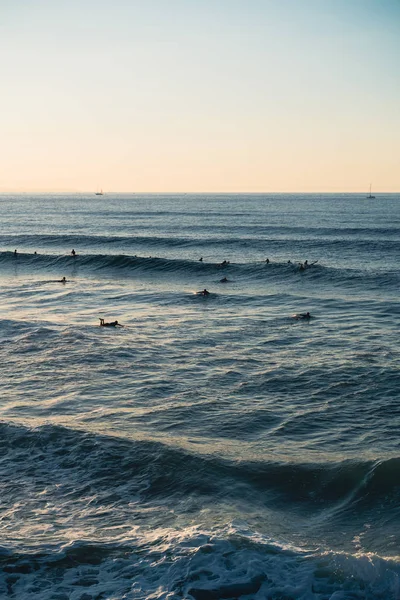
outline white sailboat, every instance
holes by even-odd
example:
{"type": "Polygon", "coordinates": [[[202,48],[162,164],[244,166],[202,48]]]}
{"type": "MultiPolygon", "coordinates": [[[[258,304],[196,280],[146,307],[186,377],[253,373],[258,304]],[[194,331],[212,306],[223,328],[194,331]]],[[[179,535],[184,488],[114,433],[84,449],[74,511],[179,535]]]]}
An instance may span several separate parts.
{"type": "Polygon", "coordinates": [[[369,195],[365,198],[370,199],[375,199],[375,195],[374,197],[371,193],[372,185],[371,183],[370,186],[369,195]]]}
{"type": "Polygon", "coordinates": [[[99,191],[95,192],[95,195],[100,195],[98,196],[103,195],[103,190],[102,189],[99,191]]]}

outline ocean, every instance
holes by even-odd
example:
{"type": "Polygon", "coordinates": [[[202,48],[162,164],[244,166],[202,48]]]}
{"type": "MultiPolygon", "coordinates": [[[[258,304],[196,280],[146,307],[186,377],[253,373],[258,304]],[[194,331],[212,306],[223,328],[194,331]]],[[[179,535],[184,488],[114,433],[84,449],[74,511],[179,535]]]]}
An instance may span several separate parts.
{"type": "Polygon", "coordinates": [[[149,195],[107,194],[103,195],[1,195],[0,260],[0,382],[0,597],[22,600],[218,600],[311,600],[400,599],[400,361],[399,334],[400,194],[378,194],[371,200],[365,194],[149,195]],[[99,318],[120,323],[123,327],[99,327],[99,318]],[[293,318],[309,312],[312,318],[293,318]]]}

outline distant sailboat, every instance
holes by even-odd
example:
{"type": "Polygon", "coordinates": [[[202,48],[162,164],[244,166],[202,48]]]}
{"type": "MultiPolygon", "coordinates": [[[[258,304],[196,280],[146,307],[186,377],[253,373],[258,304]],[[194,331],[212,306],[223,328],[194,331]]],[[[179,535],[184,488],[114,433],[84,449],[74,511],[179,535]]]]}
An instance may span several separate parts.
{"type": "Polygon", "coordinates": [[[95,192],[95,195],[100,195],[98,196],[103,195],[103,190],[102,189],[99,191],[95,192]]]}
{"type": "Polygon", "coordinates": [[[369,195],[365,198],[370,199],[375,199],[375,196],[372,195],[371,192],[372,185],[370,183],[370,186],[369,195]]]}

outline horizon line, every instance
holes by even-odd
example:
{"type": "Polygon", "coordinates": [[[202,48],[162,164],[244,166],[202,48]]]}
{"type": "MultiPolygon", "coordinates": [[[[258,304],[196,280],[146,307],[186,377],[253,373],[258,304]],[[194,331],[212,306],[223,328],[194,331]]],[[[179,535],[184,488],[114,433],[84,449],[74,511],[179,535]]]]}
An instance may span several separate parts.
{"type": "MultiPolygon", "coordinates": [[[[369,191],[361,190],[353,191],[345,190],[328,190],[306,191],[299,190],[293,191],[231,191],[214,191],[210,190],[206,191],[111,191],[102,191],[103,196],[114,194],[151,195],[202,195],[206,194],[219,195],[266,195],[271,194],[275,195],[284,194],[308,194],[312,195],[323,194],[367,194],[369,191]]],[[[0,195],[11,194],[21,195],[26,194],[44,194],[48,195],[52,194],[87,195],[91,195],[95,196],[96,192],[92,191],[74,190],[62,190],[58,189],[52,190],[47,189],[43,190],[15,190],[11,189],[3,190],[0,187],[0,195]]],[[[373,194],[400,194],[400,190],[384,191],[374,190],[373,194]]]]}

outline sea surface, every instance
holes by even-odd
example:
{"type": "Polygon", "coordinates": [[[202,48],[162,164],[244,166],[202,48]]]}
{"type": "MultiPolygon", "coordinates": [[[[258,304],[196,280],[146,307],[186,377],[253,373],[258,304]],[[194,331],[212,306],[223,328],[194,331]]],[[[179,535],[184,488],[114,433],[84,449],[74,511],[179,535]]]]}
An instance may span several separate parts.
{"type": "Polygon", "coordinates": [[[0,597],[21,600],[219,600],[317,600],[400,599],[400,195],[380,194],[369,200],[365,194],[295,195],[0,195],[0,597]],[[99,327],[99,318],[122,323],[123,327],[99,327]],[[311,319],[293,318],[310,311],[311,319]],[[196,294],[206,288],[209,296],[196,294]]]}

